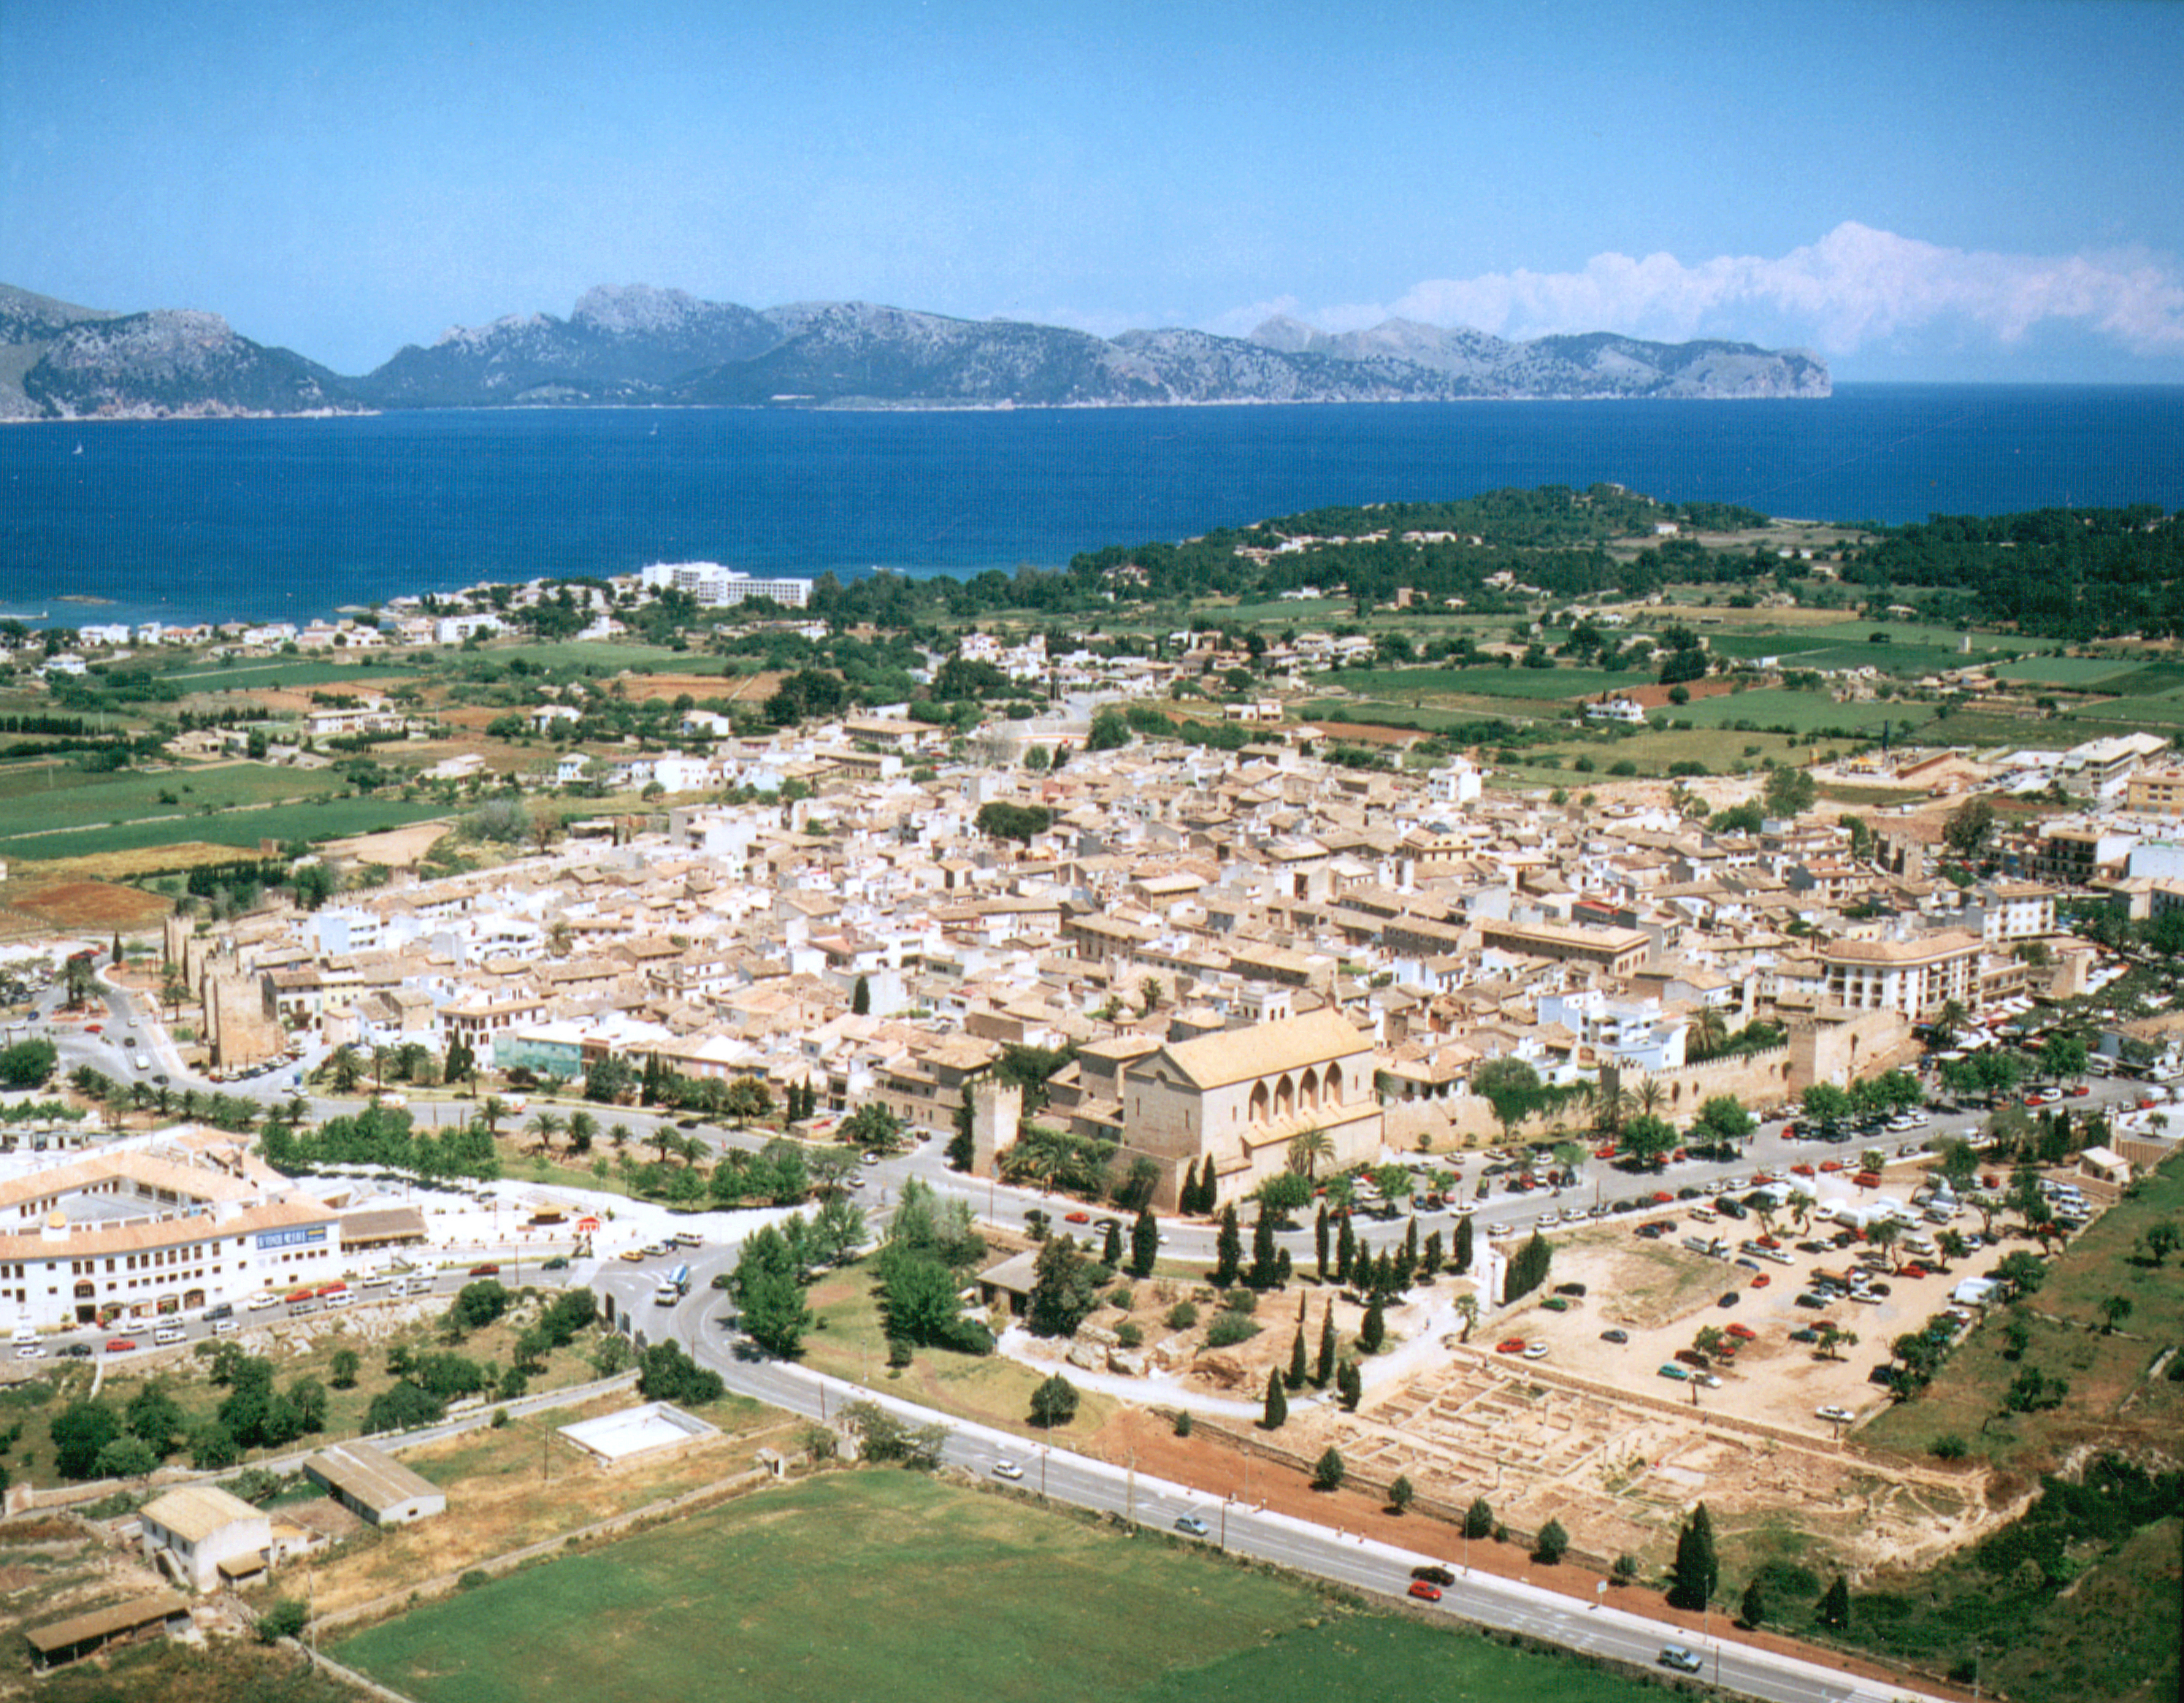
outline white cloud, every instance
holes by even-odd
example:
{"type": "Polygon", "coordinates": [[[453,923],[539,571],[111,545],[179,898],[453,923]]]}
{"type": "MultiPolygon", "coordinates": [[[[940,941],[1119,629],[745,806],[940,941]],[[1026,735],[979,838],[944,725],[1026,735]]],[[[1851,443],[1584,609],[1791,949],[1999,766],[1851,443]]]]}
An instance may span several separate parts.
{"type": "Polygon", "coordinates": [[[1953,249],[1846,221],[1819,241],[1778,258],[1721,256],[1688,265],[1669,254],[1601,254],[1574,273],[1518,271],[1420,282],[1392,303],[1340,304],[1303,316],[1329,330],[1357,329],[1395,315],[1444,326],[1467,326],[1513,338],[1602,330],[1677,341],[1707,335],[1751,335],[1752,321],[1761,316],[1829,355],[1847,354],[1874,341],[1948,321],[1969,327],[2011,345],[2045,322],[2063,321],[2143,354],[2184,353],[2184,275],[2175,264],[2142,254],[2087,254],[2059,258],[1953,249]]]}

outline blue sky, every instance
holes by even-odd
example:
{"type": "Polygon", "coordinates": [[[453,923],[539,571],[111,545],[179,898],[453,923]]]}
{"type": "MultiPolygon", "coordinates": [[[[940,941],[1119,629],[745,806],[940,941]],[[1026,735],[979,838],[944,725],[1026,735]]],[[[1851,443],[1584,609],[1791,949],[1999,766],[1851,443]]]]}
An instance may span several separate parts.
{"type": "Polygon", "coordinates": [[[1116,330],[1173,324],[1240,333],[1276,310],[1335,330],[1402,315],[1516,336],[1605,329],[1650,337],[1724,336],[1818,349],[1842,379],[2184,381],[2184,6],[2098,0],[2067,3],[1568,3],[1145,4],[655,0],[648,5],[76,0],[0,0],[0,281],[100,308],[211,308],[246,335],[358,372],[454,325],[570,306],[592,284],[644,282],[751,305],[833,298],[1116,330]]]}

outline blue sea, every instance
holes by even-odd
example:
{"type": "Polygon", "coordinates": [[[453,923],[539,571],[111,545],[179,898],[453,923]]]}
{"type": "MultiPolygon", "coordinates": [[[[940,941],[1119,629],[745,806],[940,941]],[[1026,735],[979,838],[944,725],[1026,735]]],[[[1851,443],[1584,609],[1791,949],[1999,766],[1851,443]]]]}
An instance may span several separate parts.
{"type": "Polygon", "coordinates": [[[0,614],[72,625],[92,620],[298,618],[485,580],[628,572],[656,560],[711,559],[759,574],[952,573],[1061,565],[1080,550],[1190,536],[1325,505],[1463,497],[1499,487],[1612,481],[1668,501],[1731,501],[1785,517],[1897,522],[1938,513],[1991,514],[2051,505],[2184,507],[2184,388],[1847,385],[1825,401],[1496,403],[866,413],[734,410],[426,412],[337,419],[40,423],[0,427],[0,614]]]}

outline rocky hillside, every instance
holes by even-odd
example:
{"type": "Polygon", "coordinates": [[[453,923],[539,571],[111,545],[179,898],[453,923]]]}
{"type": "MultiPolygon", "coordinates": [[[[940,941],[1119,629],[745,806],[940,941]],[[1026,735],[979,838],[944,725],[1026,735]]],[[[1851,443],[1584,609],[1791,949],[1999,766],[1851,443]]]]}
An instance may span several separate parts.
{"type": "Polygon", "coordinates": [[[171,309],[119,315],[0,288],[0,417],[27,418],[208,416],[236,414],[293,414],[359,408],[337,376],[285,349],[265,347],[237,336],[217,314],[171,309]]]}
{"type": "Polygon", "coordinates": [[[1329,335],[1289,319],[1270,321],[1247,339],[1178,329],[1133,332],[1109,339],[1065,328],[1005,321],[975,321],[863,303],[796,304],[761,311],[634,285],[587,292],[567,320],[538,313],[450,331],[430,346],[407,346],[373,373],[346,380],[287,350],[251,343],[213,314],[167,310],[116,316],[0,288],[0,417],[132,414],[297,413],[351,409],[627,405],[891,407],[963,407],[1447,400],[1471,399],[1812,397],[1830,394],[1827,369],[1811,356],[1718,341],[1665,345],[1604,333],[1510,343],[1474,331],[1393,321],[1366,331],[1329,335]]]}

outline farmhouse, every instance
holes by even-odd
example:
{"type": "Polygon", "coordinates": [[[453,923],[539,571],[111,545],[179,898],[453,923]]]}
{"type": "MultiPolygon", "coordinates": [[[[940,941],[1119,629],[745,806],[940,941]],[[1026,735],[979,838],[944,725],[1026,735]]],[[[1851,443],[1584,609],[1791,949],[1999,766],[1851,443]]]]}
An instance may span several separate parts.
{"type": "Polygon", "coordinates": [[[353,1442],[336,1445],[309,1456],[303,1465],[306,1476],[324,1486],[337,1500],[376,1527],[398,1525],[446,1511],[446,1493],[385,1451],[368,1443],[353,1442]]]}
{"type": "Polygon", "coordinates": [[[196,1483],[170,1491],[143,1508],[139,1516],[148,1558],[181,1582],[200,1592],[216,1589],[224,1575],[236,1578],[261,1571],[269,1561],[273,1542],[270,1518],[264,1511],[215,1486],[196,1483]]]}

